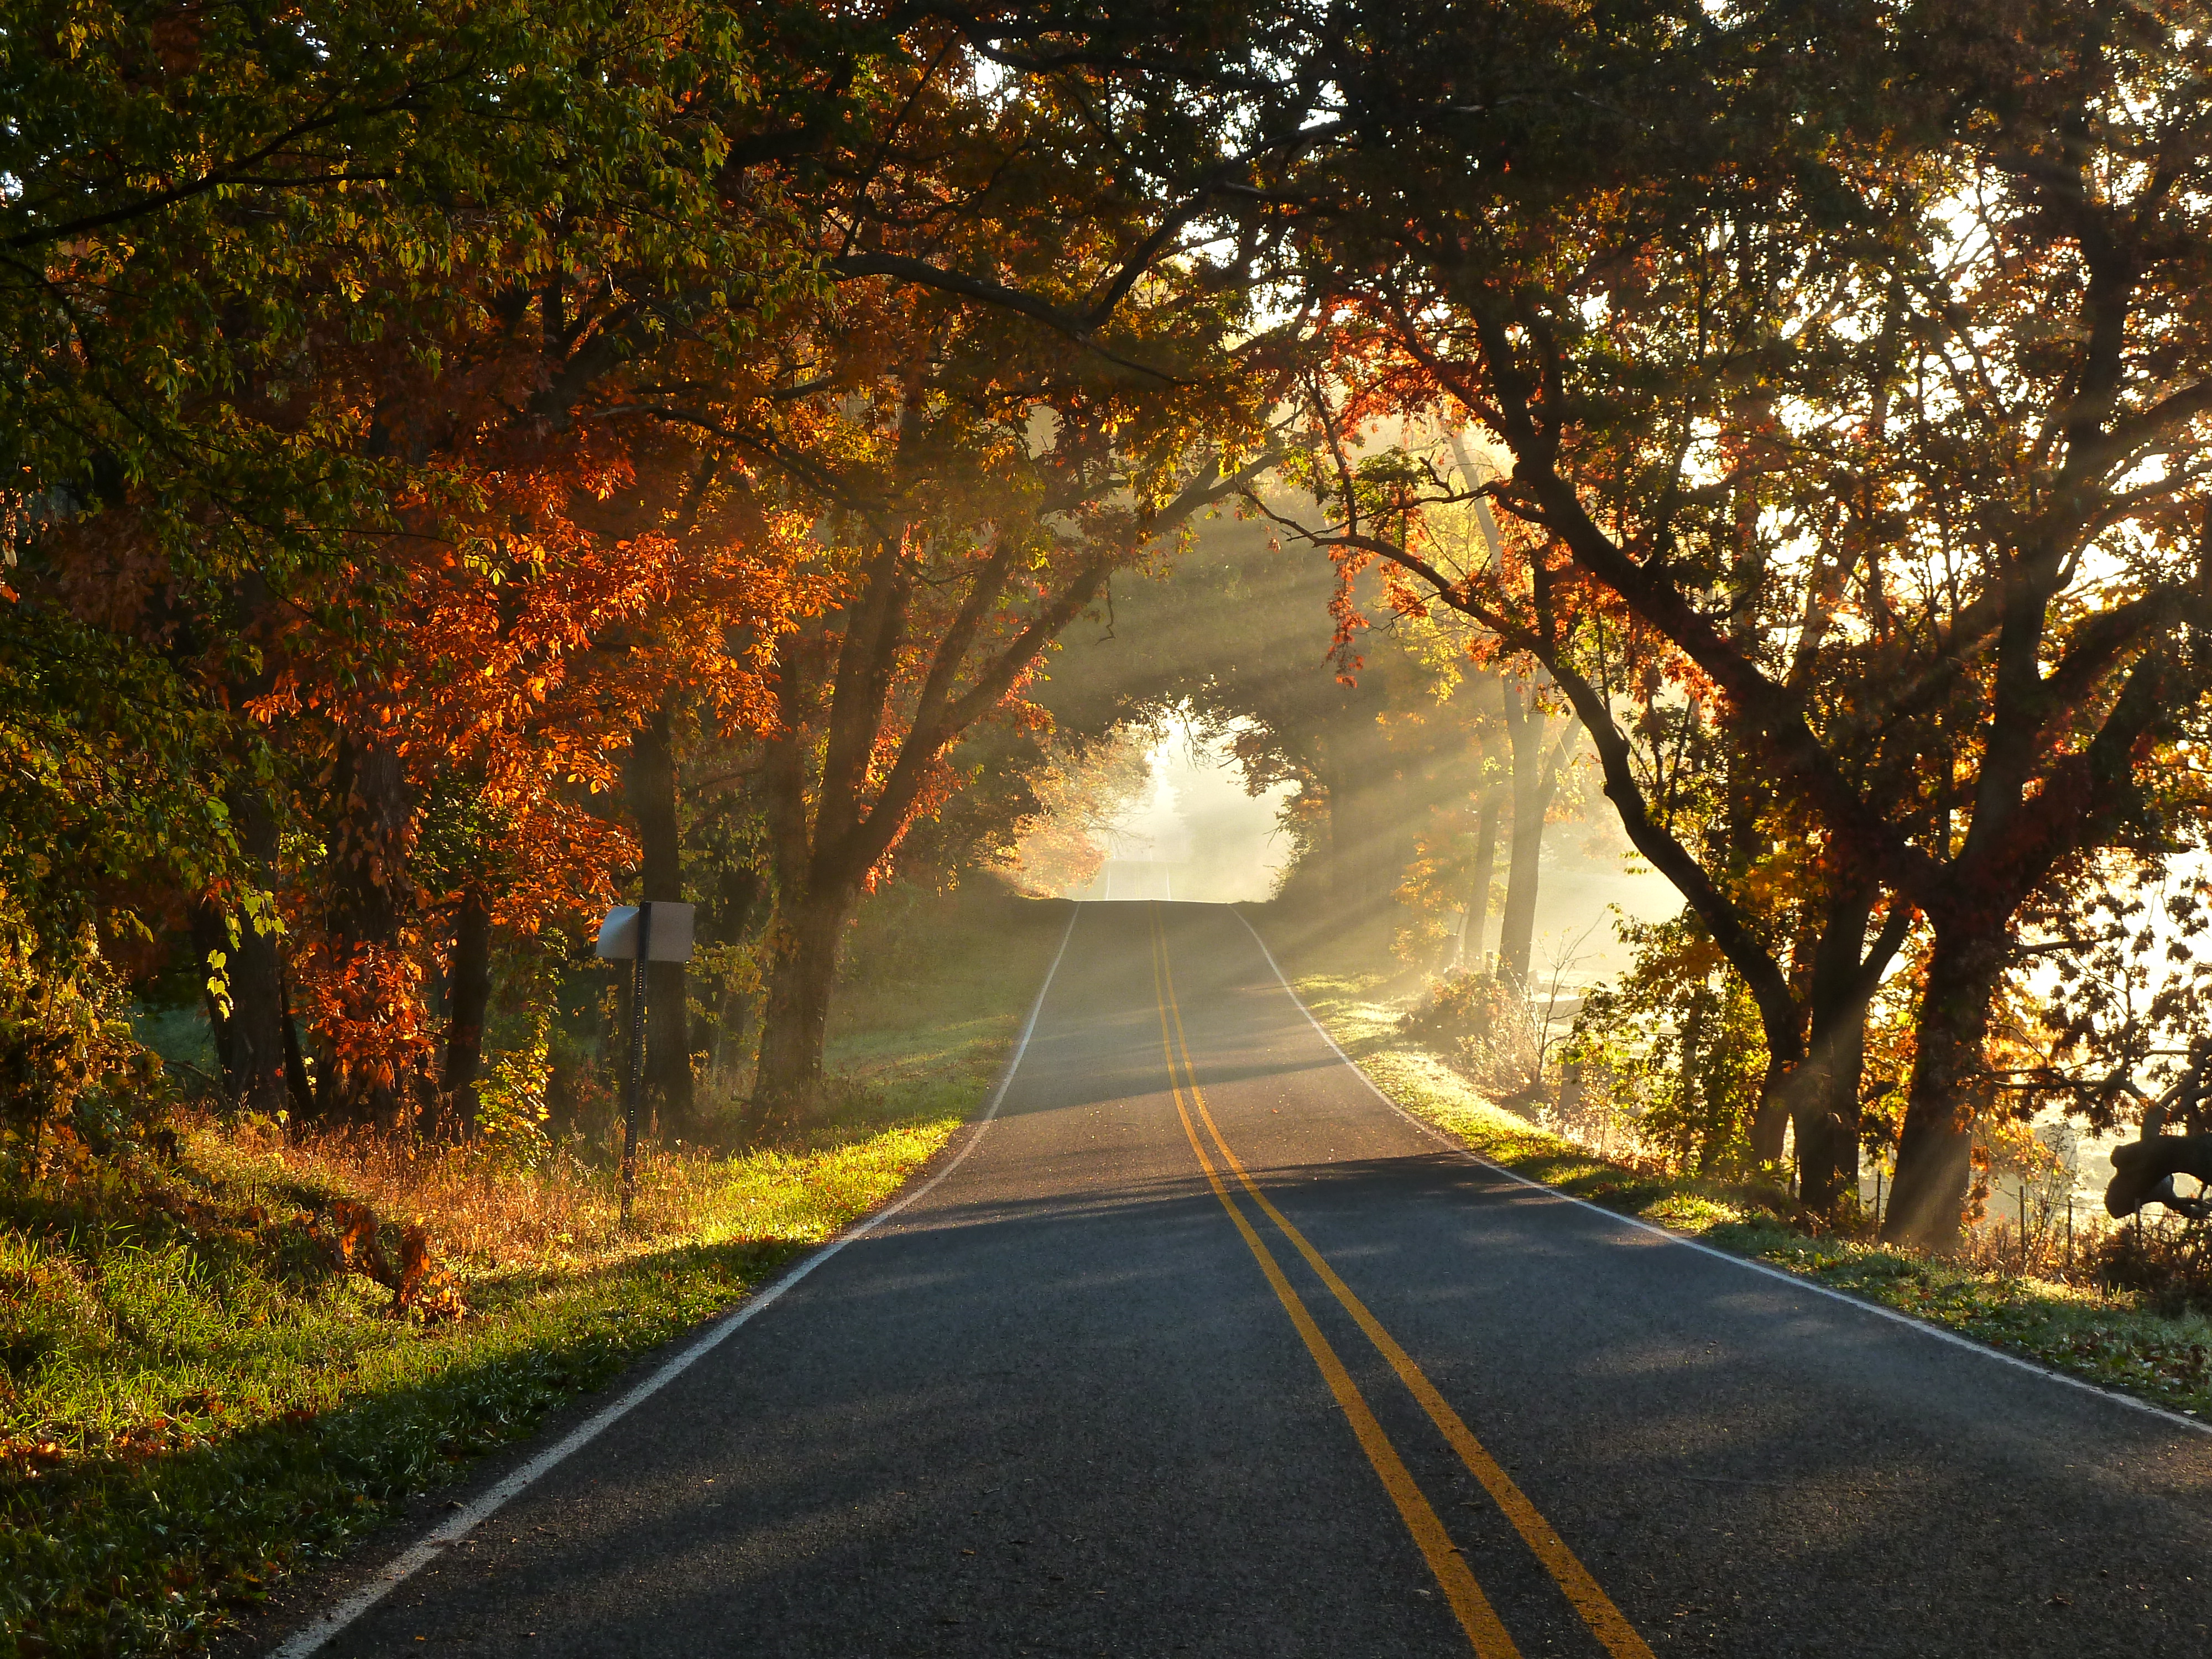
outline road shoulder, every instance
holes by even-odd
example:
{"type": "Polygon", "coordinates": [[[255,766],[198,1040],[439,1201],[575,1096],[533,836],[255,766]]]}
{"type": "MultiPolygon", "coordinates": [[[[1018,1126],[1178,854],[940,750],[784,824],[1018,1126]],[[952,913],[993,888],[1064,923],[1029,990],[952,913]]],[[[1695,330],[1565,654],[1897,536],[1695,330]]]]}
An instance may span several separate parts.
{"type": "MultiPolygon", "coordinates": [[[[2212,1321],[2193,1312],[2174,1317],[2081,1287],[1976,1272],[1844,1238],[1809,1237],[1725,1184],[1651,1173],[1605,1158],[1488,1099],[1437,1050],[1401,1026],[1401,1006],[1382,989],[1382,975],[1319,964],[1292,951],[1279,957],[1281,972],[1310,1015],[1383,1097],[1483,1160],[1515,1176],[1747,1261],[1779,1271],[2046,1370],[2172,1414],[2178,1424],[2212,1425],[2212,1321]]],[[[1265,920],[1247,916],[1265,939],[1265,920]]]]}

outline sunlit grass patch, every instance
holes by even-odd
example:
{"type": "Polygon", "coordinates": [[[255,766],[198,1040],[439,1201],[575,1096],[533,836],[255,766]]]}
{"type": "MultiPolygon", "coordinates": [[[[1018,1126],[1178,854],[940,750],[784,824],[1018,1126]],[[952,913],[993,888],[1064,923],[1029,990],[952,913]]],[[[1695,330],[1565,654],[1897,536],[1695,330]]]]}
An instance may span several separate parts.
{"type": "Polygon", "coordinates": [[[1637,1212],[1644,1218],[1679,1231],[1700,1235],[1713,1228],[1741,1220],[1740,1211],[1735,1206],[1695,1193],[1668,1191],[1641,1207],[1637,1212]]]}
{"type": "Polygon", "coordinates": [[[887,1200],[916,1167],[935,1153],[964,1119],[964,1113],[949,1112],[884,1127],[842,1145],[799,1154],[769,1148],[748,1153],[721,1166],[724,1184],[702,1194],[700,1234],[708,1242],[774,1240],[814,1243],[830,1238],[852,1218],[887,1200]]]}

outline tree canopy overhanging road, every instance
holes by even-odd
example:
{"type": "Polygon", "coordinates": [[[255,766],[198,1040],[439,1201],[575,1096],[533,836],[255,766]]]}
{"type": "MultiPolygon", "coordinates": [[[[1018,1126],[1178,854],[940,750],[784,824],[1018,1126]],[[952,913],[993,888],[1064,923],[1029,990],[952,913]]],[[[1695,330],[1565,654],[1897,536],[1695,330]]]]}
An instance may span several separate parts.
{"type": "Polygon", "coordinates": [[[1518,1182],[1460,1154],[1382,1101],[1310,1022],[1241,914],[1225,906],[1082,905],[996,1115],[972,1130],[956,1168],[321,1644],[331,1656],[448,1651],[543,1655],[1306,1654],[2178,1655],[2212,1644],[2212,1437],[2180,1423],[1518,1182]]]}
{"type": "Polygon", "coordinates": [[[0,33],[0,1652],[202,1653],[293,1578],[702,1320],[698,1342],[539,1448],[293,1643],[909,1649],[1834,1652],[2201,1649],[2202,1413],[2212,1408],[2212,39],[2205,0],[296,0],[275,12],[185,0],[13,0],[0,33]],[[1364,1085],[1273,969],[1254,926],[1285,938],[1381,1085],[1468,1138],[1446,1146],[1364,1085]],[[998,1047],[1040,975],[1049,988],[1003,1081],[998,1047]],[[1510,1178],[1553,1176],[1683,1239],[1510,1178]],[[1757,1250],[1887,1314],[1703,1247],[1757,1250]],[[1222,769],[1181,791],[1171,739],[1222,769]]]}

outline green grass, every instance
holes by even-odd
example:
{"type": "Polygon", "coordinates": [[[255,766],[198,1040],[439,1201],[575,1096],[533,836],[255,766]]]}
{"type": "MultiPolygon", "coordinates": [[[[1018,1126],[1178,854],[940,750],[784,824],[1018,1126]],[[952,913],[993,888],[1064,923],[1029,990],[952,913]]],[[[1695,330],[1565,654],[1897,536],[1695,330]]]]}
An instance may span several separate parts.
{"type": "Polygon", "coordinates": [[[1604,1158],[1490,1102],[1437,1051],[1399,1029],[1404,1000],[1392,997],[1392,976],[1379,971],[1320,970],[1277,951],[1300,996],[1345,1050],[1390,1098],[1492,1162],[1527,1177],[1746,1257],[1758,1260],[2090,1381],[2191,1414],[2212,1418],[2212,1323],[2201,1314],[2164,1315],[2136,1297],[1980,1270],[1840,1237],[1810,1237],[1758,1203],[1756,1189],[1653,1172],[1604,1158]]]}
{"type": "Polygon", "coordinates": [[[885,1200],[981,1104],[1058,939],[1064,908],[977,899],[914,910],[900,924],[927,937],[927,975],[902,965],[896,928],[862,927],[857,943],[877,951],[845,988],[827,1054],[836,1080],[830,1114],[794,1143],[730,1158],[657,1153],[644,1167],[638,1232],[620,1231],[607,1172],[565,1158],[523,1173],[392,1147],[293,1145],[203,1126],[173,1163],[143,1158],[89,1169],[71,1182],[0,1195],[0,1655],[193,1652],[237,1622],[283,1574],[342,1550],[410,1495],[459,1478],[477,1455],[528,1433],[555,1407],[734,1303],[793,1257],[885,1200]],[[470,1311],[438,1324],[387,1318],[388,1291],[333,1269],[301,1222],[339,1196],[427,1221],[470,1311]]]}

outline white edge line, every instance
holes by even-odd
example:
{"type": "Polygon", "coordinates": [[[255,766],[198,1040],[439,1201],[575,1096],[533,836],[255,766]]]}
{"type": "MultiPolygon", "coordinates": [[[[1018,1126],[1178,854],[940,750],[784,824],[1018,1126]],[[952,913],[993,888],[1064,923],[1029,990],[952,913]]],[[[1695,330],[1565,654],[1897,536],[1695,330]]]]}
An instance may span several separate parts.
{"type": "Polygon", "coordinates": [[[2154,1416],[2199,1434],[2212,1434],[2211,1424],[1973,1340],[1873,1301],[1764,1262],[1733,1254],[1642,1218],[1623,1213],[1532,1179],[1485,1158],[1392,1099],[1345,1052],[1297,994],[1251,921],[1238,908],[1235,912],[1251,934],[1287,995],[1339,1060],[1387,1107],[1449,1151],[1512,1182],[1686,1249],[1837,1301],[1980,1356],[2154,1416]]]}
{"type": "Polygon", "coordinates": [[[1079,915],[1082,901],[1076,901],[1059,946],[988,1104],[957,1152],[921,1185],[860,1221],[804,1258],[775,1281],[708,1327],[701,1335],[635,1388],[510,1474],[383,1568],[372,1581],[326,1610],[266,1656],[268,1659],[305,1659],[373,1608],[398,1585],[441,1556],[507,1503],[678,1377],[838,1252],[927,1194],[956,1170],[975,1148],[997,1114],[1024,1056],[1079,915]]]}

